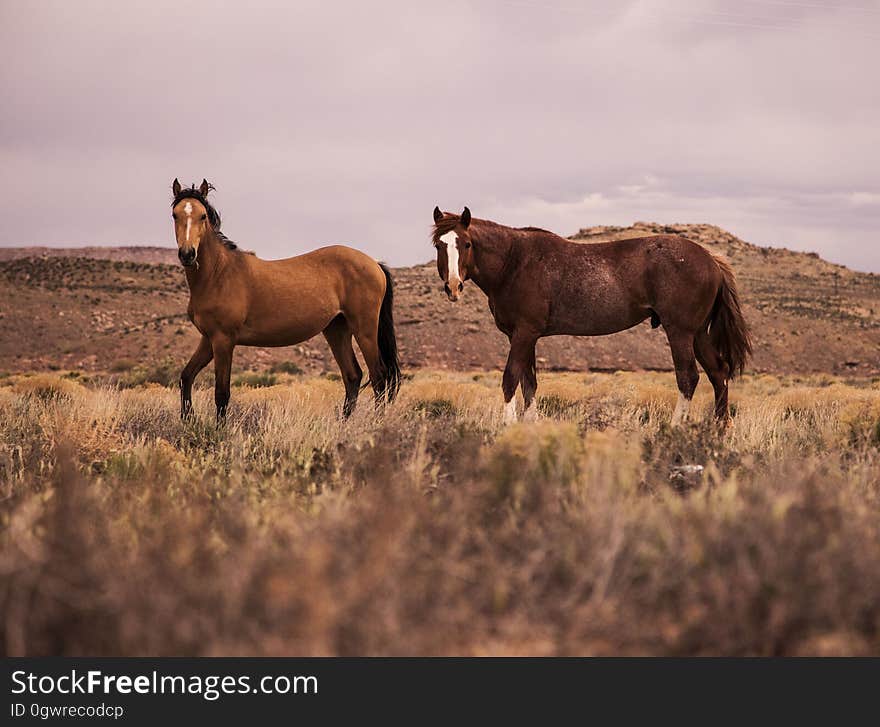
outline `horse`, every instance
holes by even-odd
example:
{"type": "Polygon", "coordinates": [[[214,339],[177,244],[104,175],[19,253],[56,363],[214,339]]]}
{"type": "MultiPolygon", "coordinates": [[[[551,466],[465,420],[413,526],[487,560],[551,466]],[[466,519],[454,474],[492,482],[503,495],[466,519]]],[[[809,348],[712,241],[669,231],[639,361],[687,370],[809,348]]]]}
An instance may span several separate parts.
{"type": "Polygon", "coordinates": [[[191,392],[194,379],[213,358],[215,369],[215,406],[218,421],[224,420],[229,402],[233,351],[237,345],[275,347],[298,344],[322,332],[340,369],[346,393],[341,413],[347,418],[355,408],[363,374],[354,351],[352,339],[356,340],[366,363],[377,406],[393,400],[399,388],[401,376],[393,318],[393,280],[388,268],[360,251],[340,245],[325,247],[291,258],[269,261],[243,251],[221,232],[221,215],[207,199],[214,187],[203,179],[201,186],[182,187],[176,178],[172,185],[172,215],[180,262],[184,269],[189,291],[188,318],[202,335],[199,344],[180,375],[181,417],[186,418],[192,410],[191,392]]]}
{"type": "Polygon", "coordinates": [[[576,243],[537,227],[513,228],[472,217],[467,206],[460,215],[434,209],[431,238],[437,254],[437,268],[449,301],[456,302],[464,291],[464,282],[471,279],[486,295],[497,328],[509,338],[510,349],[502,380],[506,422],[516,421],[515,391],[520,386],[525,404],[524,419],[535,419],[534,399],[537,388],[535,348],[538,338],[555,335],[602,336],[628,329],[650,318],[652,328],[663,326],[671,350],[679,396],[671,421],[676,427],[688,419],[689,407],[699,379],[697,359],[714,387],[714,415],[723,427],[729,423],[728,381],[742,371],[752,351],[751,334],[742,313],[735,276],[728,263],[696,243],[678,235],[660,235],[596,244],[576,243]]]}

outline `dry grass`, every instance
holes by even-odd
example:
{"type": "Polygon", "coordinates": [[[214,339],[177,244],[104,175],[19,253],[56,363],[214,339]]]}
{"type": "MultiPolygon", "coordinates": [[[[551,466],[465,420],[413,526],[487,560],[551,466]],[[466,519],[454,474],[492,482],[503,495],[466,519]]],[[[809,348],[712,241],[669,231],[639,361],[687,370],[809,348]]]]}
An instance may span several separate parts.
{"type": "Polygon", "coordinates": [[[0,380],[0,604],[0,639],[6,654],[879,654],[880,643],[880,388],[825,379],[748,378],[734,387],[735,424],[723,439],[706,420],[710,404],[704,379],[694,408],[698,422],[682,431],[667,428],[676,394],[670,374],[542,375],[540,393],[541,422],[502,428],[498,375],[420,373],[404,384],[399,402],[377,417],[366,396],[352,420],[338,421],[339,381],[278,375],[279,386],[235,388],[229,424],[219,431],[211,423],[211,393],[196,392],[197,420],[178,422],[176,392],[150,383],[133,389],[94,388],[60,376],[11,376],[0,380]],[[704,474],[669,478],[677,466],[704,464],[704,474]]]}

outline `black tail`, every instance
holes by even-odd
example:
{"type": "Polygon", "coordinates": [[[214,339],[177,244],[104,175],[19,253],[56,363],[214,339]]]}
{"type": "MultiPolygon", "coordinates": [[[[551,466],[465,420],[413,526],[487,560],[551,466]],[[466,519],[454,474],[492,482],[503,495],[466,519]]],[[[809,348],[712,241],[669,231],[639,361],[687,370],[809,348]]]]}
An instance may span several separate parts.
{"type": "Polygon", "coordinates": [[[378,347],[385,378],[381,388],[386,392],[389,404],[395,397],[400,387],[401,373],[393,317],[393,280],[389,269],[384,263],[379,264],[386,277],[386,290],[381,306],[378,327],[378,347]]]}
{"type": "Polygon", "coordinates": [[[713,256],[721,270],[723,279],[710,320],[709,335],[714,346],[723,360],[728,364],[731,377],[742,373],[745,364],[752,353],[752,344],[751,335],[742,313],[734,273],[728,264],[721,258],[713,256]]]}

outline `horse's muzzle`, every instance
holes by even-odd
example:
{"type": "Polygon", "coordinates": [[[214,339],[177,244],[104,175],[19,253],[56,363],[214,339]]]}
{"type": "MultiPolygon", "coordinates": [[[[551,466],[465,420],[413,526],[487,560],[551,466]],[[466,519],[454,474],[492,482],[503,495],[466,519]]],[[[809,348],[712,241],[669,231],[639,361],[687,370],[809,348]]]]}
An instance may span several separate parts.
{"type": "Polygon", "coordinates": [[[453,288],[448,282],[444,284],[444,290],[450,302],[457,302],[463,290],[463,282],[459,281],[453,288]]]}
{"type": "Polygon", "coordinates": [[[184,267],[191,267],[195,263],[196,257],[196,249],[191,247],[189,248],[180,248],[178,251],[178,256],[181,263],[184,267]]]}

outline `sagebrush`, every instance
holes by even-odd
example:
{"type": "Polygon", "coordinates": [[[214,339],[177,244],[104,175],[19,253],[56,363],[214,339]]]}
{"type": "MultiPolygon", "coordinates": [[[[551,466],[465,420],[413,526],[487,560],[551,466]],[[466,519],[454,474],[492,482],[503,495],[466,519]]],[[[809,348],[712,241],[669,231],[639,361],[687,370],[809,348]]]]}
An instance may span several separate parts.
{"type": "Polygon", "coordinates": [[[2,645],[6,654],[116,655],[537,654],[875,654],[880,652],[880,395],[876,383],[748,377],[733,388],[734,424],[722,435],[712,425],[707,383],[699,388],[691,425],[677,430],[668,428],[676,391],[670,374],[543,375],[538,395],[542,421],[503,428],[498,375],[421,373],[405,383],[399,401],[377,414],[365,395],[351,420],[339,420],[340,383],[317,377],[270,378],[235,389],[228,424],[219,429],[213,424],[211,391],[197,391],[195,419],[180,423],[176,391],[153,383],[122,389],[59,375],[9,376],[0,381],[0,428],[2,645]],[[676,470],[695,464],[705,468],[694,477],[676,477],[676,470]]]}

